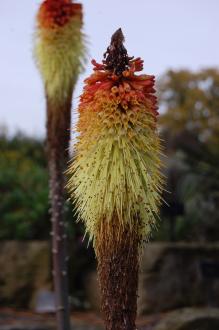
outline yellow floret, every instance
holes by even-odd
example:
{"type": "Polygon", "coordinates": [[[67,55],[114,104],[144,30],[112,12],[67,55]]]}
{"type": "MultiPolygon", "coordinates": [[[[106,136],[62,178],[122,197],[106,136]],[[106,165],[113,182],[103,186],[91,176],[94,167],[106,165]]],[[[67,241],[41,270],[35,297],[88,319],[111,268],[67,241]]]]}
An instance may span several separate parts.
{"type": "Polygon", "coordinates": [[[35,49],[34,52],[37,64],[43,79],[47,93],[47,97],[58,103],[65,101],[72,89],[79,74],[82,70],[85,51],[84,47],[83,36],[80,30],[81,28],[81,20],[74,17],[65,25],[55,29],[37,28],[36,35],[35,49]]]}

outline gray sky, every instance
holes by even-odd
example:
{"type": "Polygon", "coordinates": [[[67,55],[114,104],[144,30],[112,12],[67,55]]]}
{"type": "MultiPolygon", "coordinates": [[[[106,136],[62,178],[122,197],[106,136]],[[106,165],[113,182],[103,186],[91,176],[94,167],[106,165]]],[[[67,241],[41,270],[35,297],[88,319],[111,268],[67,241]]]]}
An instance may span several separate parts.
{"type": "MultiPolygon", "coordinates": [[[[218,66],[219,56],[218,36],[219,32],[219,0],[109,0],[82,0],[85,13],[84,22],[85,20],[84,31],[88,37],[89,59],[94,58],[98,61],[102,60],[102,55],[109,43],[111,35],[118,27],[122,27],[126,40],[126,47],[130,55],[141,56],[145,61],[144,69],[145,73],[154,74],[158,76],[170,68],[187,68],[195,70],[205,67],[218,66]]],[[[0,88],[0,125],[4,124],[9,128],[9,132],[12,133],[19,129],[28,134],[41,136],[45,134],[45,110],[42,84],[32,57],[32,50],[35,16],[40,0],[0,0],[0,88]]],[[[78,97],[81,93],[84,79],[91,71],[91,65],[89,60],[85,73],[79,79],[74,95],[74,107],[77,107],[78,97]]]]}

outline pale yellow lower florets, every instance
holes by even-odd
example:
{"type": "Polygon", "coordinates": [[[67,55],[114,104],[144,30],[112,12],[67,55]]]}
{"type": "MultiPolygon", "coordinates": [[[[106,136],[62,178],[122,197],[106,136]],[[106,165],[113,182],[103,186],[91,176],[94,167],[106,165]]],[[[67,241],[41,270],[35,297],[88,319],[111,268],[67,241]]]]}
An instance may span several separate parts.
{"type": "Polygon", "coordinates": [[[76,203],[76,207],[78,211],[79,218],[85,222],[87,232],[89,233],[90,237],[95,239],[96,232],[102,226],[110,225],[113,217],[118,218],[118,227],[125,227],[136,228],[134,222],[139,221],[140,231],[140,237],[147,237],[156,223],[162,187],[162,181],[160,173],[160,140],[154,127],[154,117],[142,106],[138,104],[138,110],[129,109],[122,111],[115,102],[107,102],[103,99],[102,111],[96,112],[87,110],[81,116],[79,125],[84,125],[83,121],[89,120],[87,127],[79,137],[76,145],[74,159],[69,169],[70,178],[68,186],[76,203]],[[89,115],[89,119],[85,117],[89,115]]]}
{"type": "Polygon", "coordinates": [[[73,86],[77,79],[78,75],[82,70],[85,51],[82,32],[81,34],[81,20],[73,18],[66,25],[53,29],[42,28],[38,27],[36,32],[34,53],[38,67],[45,85],[47,96],[56,103],[62,102],[69,96],[69,92],[72,90],[73,86]]]}

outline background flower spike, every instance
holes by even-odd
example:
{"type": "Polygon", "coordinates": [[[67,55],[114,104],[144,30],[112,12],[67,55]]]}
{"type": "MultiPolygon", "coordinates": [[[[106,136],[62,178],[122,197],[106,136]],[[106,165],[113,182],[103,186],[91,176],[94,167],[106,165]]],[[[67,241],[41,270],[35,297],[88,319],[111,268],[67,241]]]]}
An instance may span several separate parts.
{"type": "Polygon", "coordinates": [[[81,30],[82,26],[82,5],[69,0],[45,0],[40,6],[37,17],[37,26],[35,42],[35,55],[37,64],[44,82],[47,95],[49,99],[54,101],[55,104],[63,104],[69,97],[80,72],[82,71],[85,54],[84,37],[81,30]]]}
{"type": "Polygon", "coordinates": [[[83,93],[80,98],[79,111],[79,120],[77,126],[78,137],[75,147],[74,158],[68,170],[70,176],[68,187],[72,197],[76,204],[79,218],[85,223],[86,230],[93,242],[98,261],[98,271],[102,298],[102,308],[107,330],[136,329],[135,323],[137,304],[137,295],[139,256],[139,250],[150,235],[157,222],[163,182],[160,170],[161,164],[160,160],[161,150],[160,141],[157,131],[157,100],[154,87],[155,76],[135,73],[143,69],[143,61],[139,58],[129,57],[123,44],[124,38],[121,28],[114,33],[101,65],[93,60],[94,72],[85,82],[83,93]]]}
{"type": "Polygon", "coordinates": [[[66,169],[68,158],[68,153],[70,136],[71,116],[71,106],[73,89],[83,65],[85,50],[82,31],[82,5],[69,0],[46,0],[42,2],[37,15],[37,23],[35,43],[35,54],[37,65],[40,71],[45,88],[47,113],[47,149],[50,180],[50,193],[51,207],[52,229],[53,234],[52,241],[54,285],[55,286],[58,330],[70,330],[70,325],[68,297],[68,292],[66,256],[66,239],[64,217],[64,205],[65,201],[64,194],[65,178],[63,173],[66,169]]]}

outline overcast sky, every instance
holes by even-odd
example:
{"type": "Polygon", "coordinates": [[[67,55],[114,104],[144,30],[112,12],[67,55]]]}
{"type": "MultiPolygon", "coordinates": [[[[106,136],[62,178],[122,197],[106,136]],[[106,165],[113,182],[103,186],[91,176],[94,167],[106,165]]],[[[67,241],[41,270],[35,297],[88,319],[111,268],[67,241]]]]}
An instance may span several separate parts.
{"type": "MultiPolygon", "coordinates": [[[[154,74],[158,76],[170,68],[178,69],[185,68],[195,70],[205,67],[219,66],[219,47],[218,43],[219,27],[219,0],[103,0],[82,0],[84,7],[84,29],[89,41],[88,46],[90,58],[94,58],[98,61],[102,60],[102,55],[109,43],[111,35],[118,27],[122,27],[126,40],[126,47],[130,55],[141,56],[145,61],[144,69],[145,73],[154,74]]],[[[35,15],[41,0],[0,0],[0,125],[7,125],[10,133],[21,130],[28,134],[41,136],[45,134],[45,110],[42,83],[32,57],[32,50],[35,15]]],[[[81,93],[84,79],[91,71],[91,65],[89,60],[85,73],[80,77],[74,95],[74,106],[76,108],[78,97],[81,93]]]]}

